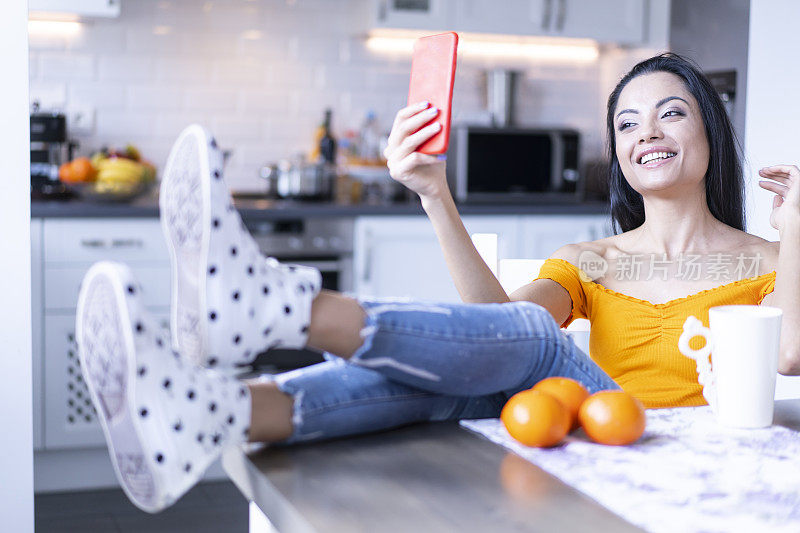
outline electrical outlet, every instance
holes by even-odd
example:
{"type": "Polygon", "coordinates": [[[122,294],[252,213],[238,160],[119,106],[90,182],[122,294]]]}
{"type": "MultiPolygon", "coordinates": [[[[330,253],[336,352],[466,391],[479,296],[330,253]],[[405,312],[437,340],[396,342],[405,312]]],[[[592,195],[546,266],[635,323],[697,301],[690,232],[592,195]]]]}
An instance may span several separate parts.
{"type": "Polygon", "coordinates": [[[67,114],[67,130],[72,135],[90,135],[94,132],[95,122],[95,110],[89,106],[69,106],[67,114]]]}

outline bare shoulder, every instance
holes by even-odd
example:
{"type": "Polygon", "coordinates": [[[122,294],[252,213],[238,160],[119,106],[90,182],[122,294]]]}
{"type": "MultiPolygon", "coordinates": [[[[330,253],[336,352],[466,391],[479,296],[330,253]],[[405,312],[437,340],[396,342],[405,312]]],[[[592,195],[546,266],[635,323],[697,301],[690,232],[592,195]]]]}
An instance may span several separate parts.
{"type": "Polygon", "coordinates": [[[560,247],[549,257],[553,259],[561,259],[570,263],[574,266],[580,266],[582,254],[596,254],[601,257],[607,257],[607,253],[614,248],[613,239],[615,236],[593,241],[588,241],[570,244],[560,247]]]}
{"type": "Polygon", "coordinates": [[[759,265],[758,270],[759,275],[765,274],[777,269],[779,251],[780,247],[780,241],[769,241],[761,237],[743,232],[741,232],[741,239],[740,244],[737,248],[737,253],[741,253],[758,260],[759,265]]]}

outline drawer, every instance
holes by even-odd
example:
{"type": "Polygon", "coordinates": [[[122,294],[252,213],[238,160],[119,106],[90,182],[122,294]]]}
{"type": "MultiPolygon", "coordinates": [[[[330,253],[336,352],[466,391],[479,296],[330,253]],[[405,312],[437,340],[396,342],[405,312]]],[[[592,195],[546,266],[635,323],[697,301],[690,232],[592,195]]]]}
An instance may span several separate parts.
{"type": "MultiPolygon", "coordinates": [[[[44,274],[44,305],[46,310],[76,309],[81,282],[90,265],[86,264],[79,266],[60,267],[46,266],[44,274]]],[[[129,265],[135,276],[142,286],[142,295],[145,305],[149,306],[166,307],[170,305],[170,268],[168,264],[154,265],[136,265],[129,265]]]]}
{"type": "Polygon", "coordinates": [[[169,262],[168,252],[158,219],[129,219],[125,218],[103,219],[75,219],[65,220],[49,219],[44,222],[43,242],[45,263],[64,262],[91,263],[102,260],[111,260],[127,262],[169,262]]]}

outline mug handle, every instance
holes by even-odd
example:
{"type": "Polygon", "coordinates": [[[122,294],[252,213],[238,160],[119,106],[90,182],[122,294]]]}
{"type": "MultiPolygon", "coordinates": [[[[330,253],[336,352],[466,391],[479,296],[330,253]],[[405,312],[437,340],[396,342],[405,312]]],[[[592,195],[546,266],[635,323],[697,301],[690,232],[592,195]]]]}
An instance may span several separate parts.
{"type": "Polygon", "coordinates": [[[713,346],[713,337],[710,329],[703,326],[701,321],[693,316],[689,316],[686,320],[683,326],[683,332],[679,338],[678,348],[683,355],[696,361],[698,376],[698,381],[703,387],[703,395],[713,410],[716,410],[716,397],[715,384],[709,358],[713,346]],[[706,341],[704,346],[699,349],[692,349],[689,345],[689,341],[696,336],[703,337],[706,341]]]}

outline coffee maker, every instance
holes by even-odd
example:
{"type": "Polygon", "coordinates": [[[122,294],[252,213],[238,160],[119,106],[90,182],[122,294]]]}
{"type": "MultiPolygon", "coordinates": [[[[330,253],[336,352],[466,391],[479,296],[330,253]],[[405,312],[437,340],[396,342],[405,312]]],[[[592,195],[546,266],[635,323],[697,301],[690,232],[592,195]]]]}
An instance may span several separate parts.
{"type": "Polygon", "coordinates": [[[39,112],[36,106],[30,116],[30,147],[31,195],[33,199],[63,199],[70,198],[73,194],[69,187],[62,183],[59,179],[58,173],[60,165],[71,160],[76,144],[68,141],[67,136],[66,119],[63,114],[39,112]]]}

